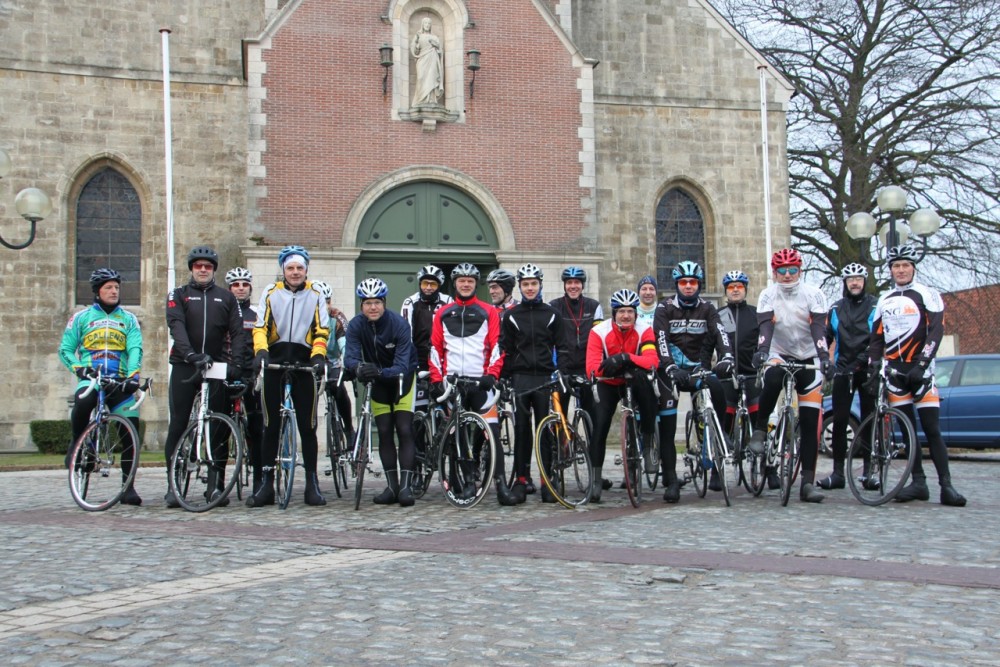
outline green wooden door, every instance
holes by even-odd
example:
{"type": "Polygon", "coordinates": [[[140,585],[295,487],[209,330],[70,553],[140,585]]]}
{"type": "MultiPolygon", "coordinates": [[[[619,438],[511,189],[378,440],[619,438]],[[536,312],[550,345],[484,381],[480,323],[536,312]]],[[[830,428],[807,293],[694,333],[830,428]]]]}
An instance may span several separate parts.
{"type": "MultiPolygon", "coordinates": [[[[444,270],[446,278],[454,266],[461,262],[472,262],[479,268],[484,278],[496,265],[495,252],[498,244],[496,234],[487,214],[472,198],[457,189],[435,182],[418,182],[402,186],[385,194],[367,211],[360,226],[357,243],[363,250],[356,264],[356,281],[376,275],[389,285],[388,306],[397,311],[405,298],[419,289],[414,274],[423,265],[432,263],[444,270]]],[[[480,284],[480,297],[486,298],[485,285],[480,284]]],[[[445,291],[451,293],[450,282],[446,281],[445,291]]]]}

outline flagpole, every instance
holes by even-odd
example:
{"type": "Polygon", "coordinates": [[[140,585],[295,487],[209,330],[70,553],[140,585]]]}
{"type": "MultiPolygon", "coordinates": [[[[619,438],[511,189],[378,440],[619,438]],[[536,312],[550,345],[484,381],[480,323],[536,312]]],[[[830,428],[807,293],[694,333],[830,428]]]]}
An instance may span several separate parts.
{"type": "Polygon", "coordinates": [[[764,209],[765,243],[765,271],[768,278],[768,285],[772,284],[771,272],[767,270],[772,254],[771,221],[770,216],[770,198],[769,152],[768,135],[767,108],[767,94],[766,75],[767,67],[760,64],[757,68],[759,73],[760,91],[761,135],[763,175],[764,209]]]}
{"type": "Polygon", "coordinates": [[[166,199],[167,237],[167,287],[172,290],[175,286],[175,264],[173,203],[172,141],[171,118],[171,104],[169,50],[169,40],[170,28],[165,27],[160,29],[162,48],[163,71],[164,123],[166,199]]]}

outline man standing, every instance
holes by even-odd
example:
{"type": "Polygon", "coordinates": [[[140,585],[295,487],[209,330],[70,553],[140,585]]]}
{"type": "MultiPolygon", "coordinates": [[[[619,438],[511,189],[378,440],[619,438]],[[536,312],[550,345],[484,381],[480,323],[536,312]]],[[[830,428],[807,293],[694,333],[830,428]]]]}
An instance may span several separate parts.
{"type": "Polygon", "coordinates": [[[496,269],[488,274],[487,279],[488,289],[491,301],[494,307],[502,312],[514,307],[519,302],[512,295],[516,280],[515,275],[506,269],[496,269]]]}
{"type": "MultiPolygon", "coordinates": [[[[242,312],[236,297],[229,291],[215,284],[215,273],[218,267],[218,255],[210,246],[197,246],[188,253],[187,261],[191,276],[187,284],[173,289],[167,297],[166,320],[173,343],[168,358],[172,367],[168,389],[170,410],[170,417],[165,447],[168,470],[173,453],[188,423],[196,394],[200,391],[200,384],[194,378],[216,362],[228,362],[227,379],[239,379],[248,362],[249,344],[244,329],[242,312]]],[[[210,383],[209,410],[228,412],[228,397],[222,382],[213,379],[210,383]]],[[[220,494],[224,486],[225,460],[219,468],[208,470],[208,493],[220,494]]],[[[165,501],[170,509],[180,506],[168,485],[165,501]]],[[[228,505],[228,497],[218,506],[228,505]]]]}
{"type": "MultiPolygon", "coordinates": [[[[244,372],[243,380],[247,387],[242,398],[247,420],[246,448],[252,467],[252,493],[256,493],[261,483],[261,449],[264,427],[260,393],[254,389],[253,365],[247,362],[244,372]]],[[[247,345],[252,347],[252,331],[258,316],[251,300],[253,276],[245,267],[236,267],[227,272],[225,278],[228,287],[239,303],[242,314],[247,345]]]]}
{"type": "Polygon", "coordinates": [[[654,320],[657,303],[658,288],[655,278],[650,275],[646,275],[639,280],[637,286],[637,291],[640,302],[636,312],[638,322],[646,325],[652,327],[654,320]]]}
{"type": "MultiPolygon", "coordinates": [[[[891,403],[905,412],[916,430],[915,405],[939,479],[941,505],[962,507],[967,501],[951,484],[947,449],[942,439],[939,426],[940,406],[938,391],[934,384],[933,363],[943,335],[944,305],[938,292],[914,280],[917,251],[907,244],[887,250],[887,261],[894,287],[880,297],[875,312],[869,351],[869,387],[875,384],[882,358],[886,359],[891,368],[906,375],[902,381],[890,377],[891,403]]],[[[912,473],[912,482],[898,493],[895,500],[901,502],[930,499],[922,464],[922,450],[918,447],[912,473]]]]}
{"type": "MultiPolygon", "coordinates": [[[[752,364],[759,334],[756,307],[747,303],[746,298],[749,278],[742,270],[732,270],[725,275],[722,282],[726,294],[727,304],[719,308],[719,318],[730,340],[735,360],[735,373],[741,375],[753,375],[755,371],[752,364]]],[[[727,405],[724,427],[727,433],[731,433],[738,398],[737,389],[731,382],[723,382],[727,405]]],[[[758,408],[758,399],[760,391],[755,382],[747,382],[745,386],[747,405],[751,423],[754,419],[758,408]]]]}

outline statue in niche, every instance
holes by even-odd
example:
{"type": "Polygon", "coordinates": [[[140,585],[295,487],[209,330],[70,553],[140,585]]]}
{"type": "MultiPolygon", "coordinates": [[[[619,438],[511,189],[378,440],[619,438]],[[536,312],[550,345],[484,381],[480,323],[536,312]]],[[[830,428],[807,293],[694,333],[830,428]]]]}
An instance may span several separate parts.
{"type": "Polygon", "coordinates": [[[416,77],[412,106],[430,105],[441,106],[441,101],[444,91],[444,77],[442,43],[440,38],[432,33],[432,21],[428,16],[421,20],[421,29],[413,38],[411,45],[411,54],[415,61],[416,77]]]}

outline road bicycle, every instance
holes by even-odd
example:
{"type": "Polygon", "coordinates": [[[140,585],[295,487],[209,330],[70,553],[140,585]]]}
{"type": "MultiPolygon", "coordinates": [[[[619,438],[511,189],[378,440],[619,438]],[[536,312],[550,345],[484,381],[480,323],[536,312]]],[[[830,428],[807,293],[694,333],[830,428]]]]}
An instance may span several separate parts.
{"type": "Polygon", "coordinates": [[[248,386],[241,381],[231,383],[227,382],[226,386],[231,404],[229,415],[238,427],[244,443],[244,451],[243,464],[236,472],[236,492],[238,500],[244,500],[244,488],[250,488],[250,493],[245,494],[248,496],[252,494],[252,484],[253,474],[251,450],[251,444],[249,436],[249,422],[247,414],[247,400],[253,400],[247,398],[248,386]]]}
{"type": "MultiPolygon", "coordinates": [[[[322,378],[317,379],[310,364],[280,363],[282,364],[267,364],[266,370],[281,370],[282,397],[279,412],[280,422],[278,448],[273,466],[276,498],[279,508],[283,510],[287,508],[291,499],[295,469],[298,464],[298,446],[299,438],[295,407],[292,398],[293,377],[295,373],[308,373],[316,385],[317,395],[322,389],[322,378]]],[[[258,378],[258,383],[262,382],[263,368],[258,378]]],[[[267,470],[266,465],[262,470],[267,470]]]]}
{"type": "Polygon", "coordinates": [[[353,442],[348,452],[341,460],[349,469],[354,480],[354,509],[359,510],[362,495],[364,478],[366,471],[370,471],[377,478],[381,474],[371,467],[372,455],[372,439],[373,417],[371,402],[372,382],[362,383],[362,397],[360,401],[360,412],[353,442]]]}
{"type": "MultiPolygon", "coordinates": [[[[601,480],[595,480],[589,452],[592,432],[588,415],[582,409],[575,409],[572,421],[567,416],[561,398],[570,394],[564,378],[557,372],[551,381],[524,394],[551,388],[549,414],[538,423],[534,439],[534,452],[542,481],[557,502],[570,509],[581,507],[589,501],[595,483],[599,484],[601,480]]],[[[589,385],[585,378],[573,379],[573,384],[579,387],[589,385]]]]}
{"type": "Polygon", "coordinates": [[[421,498],[429,488],[435,471],[437,470],[440,453],[440,442],[437,436],[445,420],[444,408],[436,401],[429,398],[429,371],[420,371],[417,378],[418,393],[428,397],[425,409],[414,411],[413,429],[415,445],[415,470],[411,484],[411,490],[415,498],[421,498]]]}
{"type": "Polygon", "coordinates": [[[228,496],[238,481],[243,467],[245,452],[245,444],[242,431],[236,422],[227,414],[209,410],[211,391],[227,391],[224,381],[210,378],[209,373],[225,376],[225,364],[215,364],[211,370],[205,369],[192,376],[191,380],[200,379],[201,386],[191,418],[170,459],[168,479],[170,488],[182,508],[194,512],[204,512],[223,504],[228,504],[228,496]],[[233,473],[226,482],[225,470],[229,461],[233,462],[233,473]]]}
{"type": "Polygon", "coordinates": [[[326,447],[330,466],[325,472],[325,476],[332,476],[336,493],[338,498],[342,497],[342,492],[346,491],[348,486],[348,474],[349,468],[347,455],[350,450],[348,435],[343,418],[337,405],[336,396],[342,385],[344,377],[344,369],[338,364],[334,364],[331,369],[328,365],[325,398],[326,396],[326,447]]]}
{"type": "Polygon", "coordinates": [[[801,463],[799,452],[800,443],[798,421],[793,402],[796,394],[795,385],[795,374],[800,371],[819,370],[819,366],[795,362],[775,360],[764,364],[759,372],[758,383],[762,383],[764,371],[770,367],[780,368],[784,374],[783,382],[784,386],[782,400],[778,408],[778,419],[773,430],[769,431],[766,438],[765,458],[767,467],[776,467],[780,482],[781,502],[782,506],[787,506],[801,463]]]}
{"type": "Polygon", "coordinates": [[[733,456],[738,465],[738,480],[748,492],[758,497],[764,489],[766,480],[766,456],[755,454],[748,445],[752,432],[752,423],[747,404],[746,382],[756,380],[756,376],[733,374],[731,380],[737,392],[737,401],[731,430],[729,434],[733,449],[733,456]]]}
{"type": "MultiPolygon", "coordinates": [[[[496,446],[491,428],[480,412],[469,409],[469,395],[479,389],[479,378],[448,376],[444,379],[445,392],[435,400],[439,404],[448,404],[447,416],[437,432],[435,440],[438,453],[438,474],[447,502],[458,508],[472,508],[485,497],[494,478],[496,446]]],[[[499,396],[499,392],[491,392],[489,401],[479,409],[485,411],[490,409],[499,396]]]]}
{"type": "MultiPolygon", "coordinates": [[[[97,405],[87,426],[72,446],[68,460],[70,493],[77,505],[86,511],[103,511],[117,504],[134,480],[139,463],[140,447],[139,435],[129,419],[113,412],[107,402],[107,396],[125,386],[127,379],[104,375],[99,366],[89,385],[80,395],[81,399],[94,391],[98,392],[97,405]]],[[[151,385],[151,380],[146,379],[137,391],[138,395],[129,410],[137,410],[143,401],[151,385]]]]}
{"type": "MultiPolygon", "coordinates": [[[[643,492],[642,483],[644,474],[651,491],[655,489],[660,463],[659,444],[657,430],[654,424],[652,443],[644,443],[639,424],[640,415],[631,380],[635,377],[632,373],[627,373],[622,376],[626,381],[624,388],[625,394],[620,403],[621,425],[621,453],[615,457],[615,463],[623,466],[625,486],[630,503],[635,507],[639,507],[643,492]]],[[[659,398],[659,387],[655,372],[648,372],[646,376],[655,396],[659,398]]],[[[656,415],[651,415],[652,419],[656,420],[656,415]]],[[[595,400],[599,399],[595,391],[595,400]]]]}
{"type": "Polygon", "coordinates": [[[499,397],[497,403],[499,442],[499,450],[507,460],[506,468],[509,472],[507,482],[510,489],[516,480],[516,471],[513,462],[515,442],[514,418],[515,412],[513,387],[508,379],[503,378],[498,382],[499,397]]]}
{"type": "Polygon", "coordinates": [[[698,387],[692,394],[692,410],[687,413],[685,425],[686,439],[686,451],[683,457],[687,465],[689,478],[693,481],[698,497],[706,497],[713,471],[719,483],[726,506],[731,506],[734,491],[739,479],[740,469],[713,405],[707,379],[714,375],[711,370],[700,368],[690,372],[690,378],[698,387]]]}
{"type": "Polygon", "coordinates": [[[849,448],[846,462],[849,485],[853,495],[862,503],[873,507],[891,501],[907,483],[918,453],[919,444],[911,422],[904,412],[889,404],[888,378],[906,377],[883,362],[879,374],[877,398],[874,412],[863,420],[849,448]]]}

